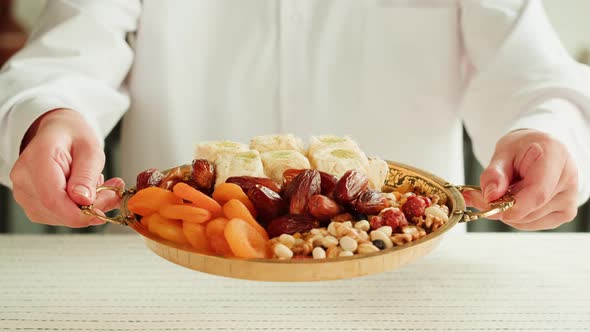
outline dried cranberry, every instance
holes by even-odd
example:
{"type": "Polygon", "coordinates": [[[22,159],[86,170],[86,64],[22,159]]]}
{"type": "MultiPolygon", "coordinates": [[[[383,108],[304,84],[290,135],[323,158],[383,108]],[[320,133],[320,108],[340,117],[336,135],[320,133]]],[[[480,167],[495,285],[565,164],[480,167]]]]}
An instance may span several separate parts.
{"type": "Polygon", "coordinates": [[[425,200],[418,196],[408,196],[405,202],[402,206],[402,210],[407,220],[411,220],[415,217],[418,217],[423,215],[427,205],[425,200]]]}
{"type": "Polygon", "coordinates": [[[383,226],[391,226],[394,231],[399,230],[403,227],[407,226],[408,222],[402,211],[396,208],[387,208],[378,216],[381,217],[383,226]]]}

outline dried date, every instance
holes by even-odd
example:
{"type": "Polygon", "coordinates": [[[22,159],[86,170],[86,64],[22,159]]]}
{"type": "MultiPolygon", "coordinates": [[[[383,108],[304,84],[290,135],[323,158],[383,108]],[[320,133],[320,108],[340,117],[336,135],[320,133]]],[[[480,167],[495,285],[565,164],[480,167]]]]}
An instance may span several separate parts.
{"type": "Polygon", "coordinates": [[[319,222],[312,217],[300,215],[285,215],[274,219],[268,224],[267,229],[270,238],[272,238],[285,234],[305,233],[310,231],[311,229],[319,227],[319,222]]]}
{"type": "Polygon", "coordinates": [[[172,189],[177,183],[182,182],[186,182],[186,177],[185,175],[186,171],[186,167],[183,172],[183,166],[179,166],[181,167],[176,167],[169,171],[159,184],[159,187],[168,190],[172,190],[172,189]]]}
{"type": "Polygon", "coordinates": [[[306,169],[288,169],[283,172],[283,186],[285,189],[287,185],[292,182],[293,179],[305,170],[306,169]]]}
{"type": "Polygon", "coordinates": [[[338,181],[338,178],[328,173],[320,171],[321,183],[321,194],[329,197],[333,197],[334,190],[338,181]]]}
{"type": "Polygon", "coordinates": [[[237,176],[233,177],[229,177],[225,182],[236,184],[241,187],[244,192],[246,192],[257,185],[260,185],[266,187],[271,190],[277,193],[281,193],[281,187],[271,180],[267,178],[256,177],[248,176],[237,176]]]}
{"type": "Polygon", "coordinates": [[[195,159],[192,163],[190,180],[189,182],[195,187],[200,190],[207,192],[211,191],[213,187],[215,180],[215,170],[212,164],[208,161],[204,159],[195,159]]]}
{"type": "Polygon", "coordinates": [[[364,174],[357,170],[352,169],[346,172],[340,179],[337,183],[334,192],[334,197],[336,201],[344,205],[350,205],[360,194],[363,191],[368,187],[368,177],[364,174]]]}
{"type": "Polygon", "coordinates": [[[315,195],[309,198],[308,205],[309,211],[311,215],[320,221],[326,221],[339,214],[342,210],[340,206],[333,200],[326,196],[322,195],[315,195]]]}
{"type": "Polygon", "coordinates": [[[257,210],[259,219],[264,222],[274,219],[283,214],[286,209],[286,205],[284,201],[278,193],[268,188],[268,187],[257,184],[246,192],[248,197],[257,210]]]}
{"type": "Polygon", "coordinates": [[[319,172],[316,170],[305,170],[294,178],[289,185],[292,189],[292,194],[290,194],[290,203],[289,210],[290,214],[298,215],[299,214],[306,214],[308,211],[308,202],[311,196],[319,194],[321,190],[321,178],[319,172]]]}
{"type": "Polygon", "coordinates": [[[355,204],[355,207],[358,212],[369,215],[369,214],[374,215],[379,214],[382,210],[391,206],[391,204],[386,195],[379,191],[370,189],[362,192],[358,197],[355,204]]]}
{"type": "Polygon", "coordinates": [[[154,186],[159,186],[165,176],[158,169],[154,168],[150,168],[138,174],[136,181],[136,189],[139,190],[149,187],[154,186]]]}

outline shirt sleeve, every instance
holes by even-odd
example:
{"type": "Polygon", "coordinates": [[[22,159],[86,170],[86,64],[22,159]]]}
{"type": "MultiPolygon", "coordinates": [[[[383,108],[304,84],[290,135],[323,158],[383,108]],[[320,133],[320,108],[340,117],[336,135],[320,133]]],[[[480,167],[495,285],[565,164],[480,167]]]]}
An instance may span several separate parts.
{"type": "Polygon", "coordinates": [[[48,0],[43,13],[37,22],[25,47],[11,58],[0,71],[0,183],[10,186],[9,173],[19,155],[19,148],[24,135],[32,123],[43,114],[56,108],[69,108],[81,113],[101,142],[129,107],[129,98],[123,83],[132,63],[133,53],[126,41],[127,34],[136,30],[141,9],[139,0],[48,0]]]}
{"type": "Polygon", "coordinates": [[[473,142],[474,152],[479,161],[484,165],[488,164],[493,154],[496,142],[510,131],[524,128],[542,131],[561,141],[568,148],[575,160],[578,168],[579,182],[578,203],[582,204],[590,195],[590,144],[590,93],[590,69],[572,59],[564,48],[548,20],[539,0],[487,0],[473,1],[467,0],[462,2],[461,24],[467,64],[465,72],[466,84],[460,109],[467,130],[473,142]]]}

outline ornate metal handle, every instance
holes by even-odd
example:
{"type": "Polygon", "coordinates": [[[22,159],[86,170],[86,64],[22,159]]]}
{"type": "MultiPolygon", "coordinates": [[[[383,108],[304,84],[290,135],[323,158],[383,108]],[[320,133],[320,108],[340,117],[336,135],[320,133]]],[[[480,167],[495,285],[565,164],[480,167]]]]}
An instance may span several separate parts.
{"type": "MultiPolygon", "coordinates": [[[[91,205],[83,206],[79,207],[84,214],[92,216],[104,221],[120,225],[127,225],[127,218],[122,215],[118,215],[112,218],[107,217],[100,214],[96,212],[92,203],[91,205]]],[[[102,186],[97,188],[97,193],[104,190],[110,190],[116,192],[120,198],[124,198],[125,196],[134,194],[136,190],[132,189],[126,190],[122,188],[110,186],[102,186]]]]}
{"type": "MultiPolygon", "coordinates": [[[[464,210],[463,215],[461,222],[468,222],[488,217],[495,214],[506,211],[510,208],[515,204],[515,200],[513,195],[509,192],[500,198],[490,203],[490,209],[488,210],[475,212],[464,210]]],[[[454,187],[456,188],[462,193],[466,191],[476,190],[481,192],[481,188],[479,186],[469,185],[459,185],[454,187]]]]}

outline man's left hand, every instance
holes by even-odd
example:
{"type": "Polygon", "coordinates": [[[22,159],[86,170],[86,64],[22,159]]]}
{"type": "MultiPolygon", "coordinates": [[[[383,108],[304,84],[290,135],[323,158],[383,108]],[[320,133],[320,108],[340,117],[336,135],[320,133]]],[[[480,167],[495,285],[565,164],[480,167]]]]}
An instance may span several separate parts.
{"type": "Polygon", "coordinates": [[[509,190],[513,193],[516,203],[512,208],[488,219],[498,219],[517,229],[524,230],[542,230],[555,228],[574,219],[577,213],[577,199],[578,177],[576,164],[567,148],[559,141],[546,134],[532,130],[517,130],[506,135],[498,141],[495,152],[489,165],[481,175],[480,180],[483,196],[474,190],[463,193],[468,205],[482,210],[487,209],[488,203],[501,197],[509,190]]]}

